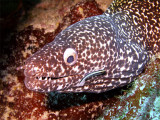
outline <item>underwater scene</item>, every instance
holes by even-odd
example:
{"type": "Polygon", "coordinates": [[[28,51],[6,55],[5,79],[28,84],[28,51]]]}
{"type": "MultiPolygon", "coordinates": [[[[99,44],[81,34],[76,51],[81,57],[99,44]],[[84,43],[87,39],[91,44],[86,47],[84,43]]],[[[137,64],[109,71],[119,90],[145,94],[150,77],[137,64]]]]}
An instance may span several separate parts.
{"type": "Polygon", "coordinates": [[[143,2],[139,0],[48,0],[1,0],[0,3],[0,76],[0,120],[136,120],[159,120],[160,118],[160,27],[160,23],[159,19],[160,13],[159,0],[143,0],[143,2]]]}

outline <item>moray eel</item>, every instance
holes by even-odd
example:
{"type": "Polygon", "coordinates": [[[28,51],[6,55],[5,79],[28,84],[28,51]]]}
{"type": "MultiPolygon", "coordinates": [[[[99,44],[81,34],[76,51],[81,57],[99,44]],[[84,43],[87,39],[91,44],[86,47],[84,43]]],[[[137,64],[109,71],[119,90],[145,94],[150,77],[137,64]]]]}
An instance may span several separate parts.
{"type": "Polygon", "coordinates": [[[119,87],[123,86],[129,83],[135,79],[143,70],[149,59],[150,54],[159,50],[159,4],[158,0],[145,0],[141,1],[131,0],[123,1],[125,0],[115,0],[110,6],[102,15],[95,16],[87,18],[76,23],[70,26],[58,34],[52,42],[47,44],[41,49],[34,54],[25,61],[25,64],[17,69],[24,69],[25,81],[24,79],[25,85],[28,89],[41,92],[49,92],[53,91],[64,92],[89,92],[98,93],[110,90],[119,87]],[[152,42],[153,44],[152,51],[148,44],[152,42]]]}

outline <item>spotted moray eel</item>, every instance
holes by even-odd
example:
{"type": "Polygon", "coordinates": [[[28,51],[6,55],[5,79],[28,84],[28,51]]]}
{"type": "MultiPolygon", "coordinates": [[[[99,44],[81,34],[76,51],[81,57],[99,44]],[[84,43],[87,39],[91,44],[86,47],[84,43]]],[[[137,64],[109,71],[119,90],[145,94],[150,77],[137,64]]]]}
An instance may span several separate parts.
{"type": "Polygon", "coordinates": [[[106,11],[106,12],[101,15],[90,17],[80,21],[70,26],[58,34],[52,42],[47,44],[41,49],[34,54],[25,61],[25,64],[17,69],[24,69],[25,81],[24,79],[25,85],[28,89],[41,92],[49,92],[53,91],[64,92],[91,92],[98,93],[110,90],[119,87],[123,86],[129,83],[135,79],[143,70],[148,61],[149,61],[150,55],[159,52],[160,41],[159,36],[160,21],[159,23],[160,15],[160,8],[158,0],[145,0],[141,1],[135,0],[115,0],[110,6],[106,11]]]}

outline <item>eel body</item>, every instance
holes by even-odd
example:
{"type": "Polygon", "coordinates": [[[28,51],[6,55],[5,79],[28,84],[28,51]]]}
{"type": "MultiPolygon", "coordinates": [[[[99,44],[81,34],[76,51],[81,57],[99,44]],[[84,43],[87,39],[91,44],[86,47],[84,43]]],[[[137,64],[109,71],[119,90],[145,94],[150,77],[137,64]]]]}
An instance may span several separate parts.
{"type": "Polygon", "coordinates": [[[52,42],[47,44],[41,49],[34,54],[25,61],[25,65],[18,68],[19,69],[24,69],[25,79],[24,81],[27,88],[31,90],[42,92],[49,92],[53,91],[64,92],[93,92],[98,93],[110,90],[119,87],[123,86],[133,81],[135,77],[141,73],[149,59],[150,55],[155,53],[155,52],[159,51],[159,8],[159,0],[145,0],[141,1],[131,0],[115,0],[111,5],[104,14],[87,18],[76,23],[70,26],[58,34],[52,42]],[[148,45],[152,42],[152,47],[148,45]]]}

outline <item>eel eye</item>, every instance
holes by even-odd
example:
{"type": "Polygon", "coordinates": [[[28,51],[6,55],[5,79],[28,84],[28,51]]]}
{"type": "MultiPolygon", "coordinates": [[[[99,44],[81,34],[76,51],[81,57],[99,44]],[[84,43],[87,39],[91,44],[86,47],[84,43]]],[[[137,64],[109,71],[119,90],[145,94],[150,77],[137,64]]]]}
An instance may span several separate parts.
{"type": "Polygon", "coordinates": [[[66,64],[67,65],[74,65],[76,63],[78,56],[76,50],[72,48],[67,48],[64,53],[63,57],[64,61],[66,64]]]}

